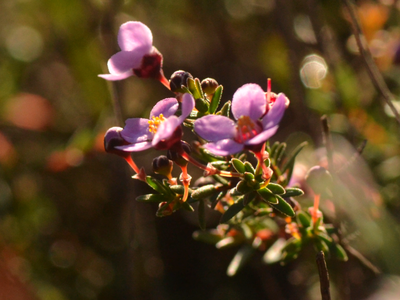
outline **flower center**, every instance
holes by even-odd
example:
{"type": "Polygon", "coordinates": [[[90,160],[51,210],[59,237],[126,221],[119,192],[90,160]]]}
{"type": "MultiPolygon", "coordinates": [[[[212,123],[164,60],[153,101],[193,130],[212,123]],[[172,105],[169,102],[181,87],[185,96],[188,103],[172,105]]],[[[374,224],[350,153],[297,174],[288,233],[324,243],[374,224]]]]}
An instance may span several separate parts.
{"type": "Polygon", "coordinates": [[[254,137],[262,131],[262,127],[258,124],[252,121],[250,117],[248,116],[242,116],[238,119],[237,124],[237,134],[235,138],[236,142],[243,143],[248,140],[254,137]]]}
{"type": "Polygon", "coordinates": [[[149,132],[150,132],[154,134],[157,132],[159,126],[162,122],[166,120],[163,115],[163,114],[158,115],[160,116],[153,116],[151,120],[148,120],[149,128],[149,132]]]}

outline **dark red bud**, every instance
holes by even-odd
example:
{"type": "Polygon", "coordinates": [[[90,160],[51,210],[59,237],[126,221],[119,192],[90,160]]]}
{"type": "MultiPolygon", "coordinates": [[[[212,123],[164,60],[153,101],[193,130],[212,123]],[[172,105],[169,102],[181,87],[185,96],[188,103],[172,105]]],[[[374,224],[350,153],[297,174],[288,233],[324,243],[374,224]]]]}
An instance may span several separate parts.
{"type": "Polygon", "coordinates": [[[178,126],[173,133],[168,139],[159,141],[154,147],[157,150],[167,150],[174,146],[174,145],[180,141],[183,135],[183,132],[181,126],[178,126]]]}
{"type": "Polygon", "coordinates": [[[173,162],[163,155],[160,156],[155,158],[154,158],[152,163],[153,169],[153,170],[155,173],[163,175],[167,177],[171,174],[173,167],[173,162]]]}
{"type": "Polygon", "coordinates": [[[206,94],[210,95],[214,94],[216,89],[217,89],[218,85],[218,83],[215,79],[211,78],[207,78],[203,80],[202,79],[201,85],[202,89],[206,94]]]}
{"type": "Polygon", "coordinates": [[[184,93],[185,91],[180,87],[184,86],[187,87],[188,85],[187,81],[188,81],[189,78],[193,79],[193,77],[190,73],[185,71],[179,70],[180,71],[175,71],[171,76],[170,81],[169,79],[170,88],[172,92],[179,92],[184,93]]]}
{"type": "Polygon", "coordinates": [[[121,131],[124,129],[120,127],[112,127],[106,131],[104,138],[104,147],[106,152],[115,154],[122,157],[126,158],[126,157],[130,156],[130,153],[115,148],[115,147],[129,144],[128,142],[123,139],[121,135],[121,131]]]}

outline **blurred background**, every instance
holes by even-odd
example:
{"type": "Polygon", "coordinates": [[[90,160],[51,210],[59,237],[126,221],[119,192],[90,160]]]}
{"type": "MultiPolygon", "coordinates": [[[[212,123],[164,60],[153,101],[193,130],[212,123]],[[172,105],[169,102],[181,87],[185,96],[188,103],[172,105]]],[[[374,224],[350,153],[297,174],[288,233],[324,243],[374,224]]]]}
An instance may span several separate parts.
{"type": "MultiPolygon", "coordinates": [[[[273,141],[287,141],[289,151],[306,139],[310,144],[299,157],[295,175],[301,180],[308,168],[326,161],[322,145],[321,115],[327,115],[331,127],[340,195],[337,199],[324,201],[322,208],[345,231],[347,242],[382,271],[379,276],[353,255],[346,264],[328,260],[334,299],[397,299],[400,292],[400,200],[400,164],[399,125],[371,81],[351,30],[348,12],[341,1],[310,0],[304,1],[278,0],[124,0],[1,0],[0,5],[0,300],[131,299],[231,299],[320,299],[314,249],[305,250],[298,260],[284,267],[262,264],[262,253],[257,254],[235,277],[227,277],[226,270],[237,249],[220,250],[192,239],[192,234],[198,227],[195,214],[178,212],[169,217],[155,218],[156,206],[135,202],[137,196],[150,191],[143,183],[131,179],[132,172],[121,158],[104,153],[103,134],[110,126],[122,126],[127,117],[146,117],[154,103],[173,94],[156,81],[133,78],[110,84],[96,75],[107,72],[107,59],[119,50],[116,37],[120,24],[133,20],[141,21],[152,29],[155,45],[164,57],[164,72],[167,78],[175,71],[182,69],[201,79],[212,77],[224,86],[223,101],[229,100],[237,88],[246,83],[257,83],[266,89],[268,77],[272,79],[272,91],[285,93],[292,102],[273,141]],[[365,139],[368,143],[360,157],[355,154],[365,139]]],[[[400,0],[381,0],[377,1],[357,1],[357,13],[365,34],[364,40],[395,99],[394,105],[400,109],[400,0]]],[[[150,174],[152,158],[163,153],[150,150],[133,156],[150,174]]],[[[218,225],[219,214],[209,212],[209,228],[218,225]]],[[[302,197],[299,204],[309,205],[310,199],[302,197]]],[[[190,131],[184,135],[190,140],[190,131]]]]}

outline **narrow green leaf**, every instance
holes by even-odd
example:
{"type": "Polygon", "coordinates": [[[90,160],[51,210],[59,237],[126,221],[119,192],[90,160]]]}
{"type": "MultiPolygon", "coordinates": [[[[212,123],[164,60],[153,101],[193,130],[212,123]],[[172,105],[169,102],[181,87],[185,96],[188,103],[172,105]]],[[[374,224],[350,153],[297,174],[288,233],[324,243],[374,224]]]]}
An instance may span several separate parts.
{"type": "Polygon", "coordinates": [[[192,78],[188,78],[187,82],[188,84],[188,88],[192,95],[193,95],[194,99],[199,99],[201,98],[201,94],[199,90],[198,91],[195,82],[192,78]]]}
{"type": "Polygon", "coordinates": [[[309,215],[303,211],[299,210],[301,211],[298,211],[296,216],[297,218],[298,223],[304,228],[308,228],[311,224],[311,219],[309,215]]]}
{"type": "Polygon", "coordinates": [[[280,144],[277,140],[271,147],[270,156],[271,157],[275,157],[275,154],[276,150],[280,144]]]}
{"type": "Polygon", "coordinates": [[[206,228],[205,208],[205,202],[204,200],[200,200],[199,202],[198,209],[198,213],[199,227],[203,230],[207,229],[206,228]]]}
{"type": "Polygon", "coordinates": [[[209,107],[209,103],[205,100],[201,98],[199,98],[195,100],[195,108],[202,114],[206,113],[208,111],[209,107]]]}
{"type": "Polygon", "coordinates": [[[347,253],[346,252],[342,246],[338,244],[336,244],[335,247],[335,252],[334,252],[337,259],[341,260],[342,261],[347,261],[348,259],[347,253]]]}
{"type": "Polygon", "coordinates": [[[253,238],[253,233],[252,229],[245,223],[243,221],[240,225],[240,229],[241,229],[246,240],[249,240],[253,238]]]}
{"type": "Polygon", "coordinates": [[[246,194],[245,193],[243,200],[243,205],[245,206],[247,205],[254,200],[256,196],[256,192],[254,191],[251,192],[246,194]]]}
{"type": "Polygon", "coordinates": [[[240,181],[237,185],[236,188],[236,189],[239,193],[244,194],[248,193],[254,190],[253,189],[253,188],[249,186],[245,180],[240,181]]]}
{"type": "Polygon", "coordinates": [[[276,150],[274,154],[274,160],[276,165],[278,165],[285,151],[287,145],[285,144],[287,143],[281,143],[276,149],[276,150]]]}
{"type": "Polygon", "coordinates": [[[290,205],[290,204],[285,201],[281,196],[277,195],[275,195],[279,202],[278,204],[274,204],[270,203],[271,206],[279,211],[284,214],[288,216],[293,217],[295,216],[295,213],[293,209],[290,205]]]}
{"type": "Polygon", "coordinates": [[[194,209],[187,201],[182,203],[181,204],[182,208],[188,211],[193,212],[194,210],[194,209]]]}
{"type": "Polygon", "coordinates": [[[150,176],[147,176],[146,179],[147,184],[152,188],[161,194],[169,194],[169,193],[162,183],[156,179],[150,176]]]}
{"type": "Polygon", "coordinates": [[[244,164],[245,168],[246,171],[251,173],[253,174],[255,173],[255,169],[254,168],[250,162],[246,161],[244,164]]]}
{"type": "Polygon", "coordinates": [[[234,158],[233,159],[232,157],[231,162],[233,166],[237,172],[242,174],[243,173],[246,171],[244,164],[241,160],[234,158]]]}
{"type": "Polygon", "coordinates": [[[222,85],[219,85],[215,91],[212,99],[211,102],[209,110],[210,114],[214,114],[219,105],[221,97],[222,97],[223,88],[222,85]]]}
{"type": "Polygon", "coordinates": [[[221,223],[225,223],[227,222],[235,216],[245,207],[243,204],[243,196],[242,198],[228,208],[226,212],[222,215],[220,222],[221,223]]]}
{"type": "Polygon", "coordinates": [[[223,106],[219,112],[217,112],[217,115],[221,115],[224,116],[229,117],[229,113],[231,105],[231,101],[227,101],[223,106]]]}
{"type": "Polygon", "coordinates": [[[166,202],[171,199],[168,198],[162,195],[158,194],[145,194],[147,195],[142,195],[136,198],[136,201],[143,202],[154,202],[158,203],[162,202],[166,202]]]}
{"type": "Polygon", "coordinates": [[[326,254],[330,253],[329,252],[329,248],[328,246],[323,240],[319,239],[314,239],[314,243],[313,243],[316,250],[318,251],[322,251],[326,254]]]}
{"type": "Polygon", "coordinates": [[[255,177],[253,173],[247,172],[245,172],[244,175],[244,180],[248,182],[250,182],[254,181],[255,177]]]}
{"type": "Polygon", "coordinates": [[[227,271],[227,275],[231,277],[237,274],[237,273],[248,261],[255,251],[255,249],[249,245],[245,244],[246,245],[242,246],[236,254],[228,267],[227,271]]]}
{"type": "Polygon", "coordinates": [[[202,89],[201,87],[201,83],[199,79],[197,78],[196,77],[195,82],[196,89],[200,96],[200,98],[204,98],[204,94],[202,89]]]}
{"type": "Polygon", "coordinates": [[[304,195],[304,193],[301,189],[297,188],[286,188],[286,193],[282,196],[286,198],[289,197],[295,197],[299,196],[304,195]]]}
{"type": "Polygon", "coordinates": [[[272,193],[281,195],[284,194],[285,194],[285,190],[281,185],[274,183],[269,183],[267,186],[267,187],[272,193]]]}
{"type": "Polygon", "coordinates": [[[332,243],[332,238],[330,237],[326,234],[322,232],[318,232],[317,235],[318,238],[326,243],[329,248],[332,243]]]}
{"type": "Polygon", "coordinates": [[[284,165],[282,169],[282,173],[283,173],[287,170],[289,170],[287,178],[288,182],[290,180],[293,170],[294,164],[296,157],[304,147],[308,144],[307,142],[303,142],[299,146],[298,145],[292,153],[285,165],[284,165]]]}
{"type": "Polygon", "coordinates": [[[286,240],[283,238],[278,238],[272,245],[265,253],[263,257],[263,261],[268,264],[272,264],[277,262],[281,260],[282,256],[282,251],[286,244],[286,240]]]}
{"type": "Polygon", "coordinates": [[[274,193],[267,188],[262,188],[264,189],[259,189],[257,192],[262,198],[264,200],[268,202],[266,203],[277,204],[279,203],[279,201],[274,194],[274,193]]]}
{"type": "Polygon", "coordinates": [[[215,230],[205,231],[199,230],[194,232],[193,232],[192,236],[195,240],[211,244],[215,244],[219,242],[222,238],[222,236],[215,230]]]}
{"type": "Polygon", "coordinates": [[[198,188],[191,193],[191,197],[194,199],[202,199],[210,196],[216,192],[217,190],[214,184],[209,184],[198,188]]]}
{"type": "Polygon", "coordinates": [[[170,188],[175,194],[182,195],[184,194],[184,186],[182,185],[171,185],[170,188]]]}

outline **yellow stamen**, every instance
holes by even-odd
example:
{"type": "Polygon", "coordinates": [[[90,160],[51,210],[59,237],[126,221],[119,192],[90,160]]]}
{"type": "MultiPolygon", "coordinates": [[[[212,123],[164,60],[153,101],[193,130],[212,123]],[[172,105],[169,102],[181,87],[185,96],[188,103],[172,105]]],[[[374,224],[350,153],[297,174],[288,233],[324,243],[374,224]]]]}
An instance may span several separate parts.
{"type": "Polygon", "coordinates": [[[158,117],[154,116],[153,116],[151,120],[148,120],[149,128],[149,132],[153,133],[154,134],[156,133],[159,126],[165,119],[162,113],[158,117]]]}

